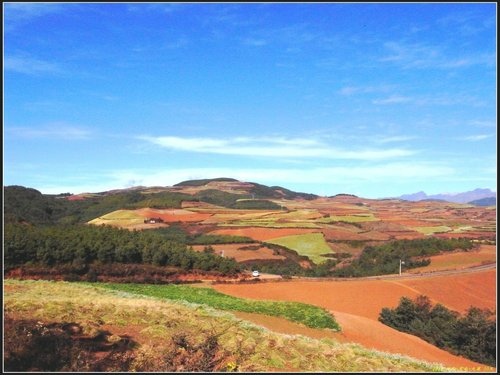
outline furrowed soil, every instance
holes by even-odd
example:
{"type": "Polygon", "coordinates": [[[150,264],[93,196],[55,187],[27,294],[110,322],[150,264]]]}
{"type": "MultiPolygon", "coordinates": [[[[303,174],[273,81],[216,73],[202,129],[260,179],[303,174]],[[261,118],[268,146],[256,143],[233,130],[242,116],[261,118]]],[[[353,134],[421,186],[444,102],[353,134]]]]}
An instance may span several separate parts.
{"type": "Polygon", "coordinates": [[[298,228],[270,228],[248,227],[243,227],[245,228],[217,229],[209,234],[228,235],[241,236],[245,236],[249,237],[258,241],[263,241],[275,238],[287,236],[319,232],[319,230],[298,228]]]}
{"type": "MultiPolygon", "coordinates": [[[[281,255],[275,255],[272,249],[258,243],[246,243],[244,244],[218,244],[210,245],[214,250],[216,254],[226,257],[233,258],[238,262],[242,262],[252,260],[282,260],[287,258],[281,255]]],[[[203,251],[207,245],[194,245],[192,250],[199,251],[203,251]]]]}
{"type": "MultiPolygon", "coordinates": [[[[479,272],[455,275],[393,279],[330,281],[305,281],[271,282],[263,284],[221,284],[212,286],[218,291],[240,297],[256,299],[296,301],[322,306],[332,312],[342,328],[342,332],[335,334],[341,341],[358,343],[366,347],[388,352],[408,355],[415,358],[464,369],[481,369],[481,371],[492,371],[493,369],[465,358],[453,355],[430,344],[414,336],[400,332],[378,322],[379,313],[383,307],[393,308],[397,306],[401,297],[405,296],[413,299],[422,294],[428,296],[433,303],[440,303],[453,310],[464,313],[471,305],[482,308],[496,309],[496,269],[479,272]]],[[[271,329],[274,322],[255,322],[271,329]]],[[[290,333],[301,333],[289,325],[290,333]]],[[[283,328],[284,321],[279,327],[283,328]]]]}
{"type": "Polygon", "coordinates": [[[431,264],[427,266],[408,270],[409,273],[415,273],[446,270],[459,269],[463,269],[496,262],[496,245],[480,245],[478,249],[465,252],[462,251],[442,254],[430,257],[431,264]]]}

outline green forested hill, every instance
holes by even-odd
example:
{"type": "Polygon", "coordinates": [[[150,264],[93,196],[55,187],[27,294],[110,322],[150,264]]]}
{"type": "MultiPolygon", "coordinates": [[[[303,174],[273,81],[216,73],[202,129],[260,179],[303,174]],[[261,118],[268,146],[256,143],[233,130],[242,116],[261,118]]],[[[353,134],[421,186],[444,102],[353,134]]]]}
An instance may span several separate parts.
{"type": "MultiPolygon", "coordinates": [[[[43,194],[37,190],[21,186],[4,186],[4,212],[5,222],[28,222],[34,224],[63,224],[84,223],[110,212],[121,209],[154,208],[180,208],[182,201],[199,201],[235,209],[278,209],[282,207],[266,199],[284,196],[271,188],[261,185],[255,184],[254,188],[247,194],[241,194],[231,193],[215,189],[202,190],[193,195],[185,194],[181,192],[165,190],[157,192],[149,192],[147,188],[132,190],[122,190],[98,193],[81,200],[68,200],[68,194],[54,195],[43,194]]],[[[301,192],[297,194],[281,188],[289,198],[301,196],[301,192]]],[[[193,183],[201,183],[212,180],[201,180],[193,183]]]]}

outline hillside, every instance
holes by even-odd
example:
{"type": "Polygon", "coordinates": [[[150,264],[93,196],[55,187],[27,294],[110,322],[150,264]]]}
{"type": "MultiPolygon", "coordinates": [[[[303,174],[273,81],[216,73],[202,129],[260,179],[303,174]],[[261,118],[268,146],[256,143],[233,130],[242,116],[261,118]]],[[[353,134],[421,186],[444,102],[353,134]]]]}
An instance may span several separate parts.
{"type": "MultiPolygon", "coordinates": [[[[345,194],[322,198],[296,193],[280,187],[272,187],[226,178],[186,181],[171,187],[143,187],[74,196],[66,194],[56,195],[44,195],[34,189],[17,186],[5,186],[5,223],[60,226],[89,224],[93,227],[104,225],[132,231],[145,231],[153,236],[177,244],[171,249],[182,249],[193,245],[196,253],[210,252],[215,262],[222,263],[221,257],[228,256],[236,261],[244,272],[255,269],[284,276],[355,276],[397,273],[400,259],[405,259],[405,271],[431,264],[431,256],[459,249],[469,251],[471,247],[463,242],[450,242],[461,238],[471,240],[496,242],[496,208],[428,200],[412,202],[393,199],[373,200],[345,194]],[[441,243],[426,246],[434,252],[414,253],[404,249],[418,247],[416,242],[403,243],[407,241],[429,240],[437,238],[441,243]],[[388,243],[395,243],[390,247],[380,247],[388,243]],[[370,265],[372,261],[378,263],[376,268],[370,265]]],[[[139,239],[133,239],[124,250],[118,242],[109,249],[101,240],[91,254],[77,256],[65,250],[75,246],[65,239],[57,256],[43,255],[50,247],[45,240],[35,259],[50,265],[54,262],[90,262],[97,260],[108,262],[122,262],[134,259],[137,263],[181,267],[185,270],[202,267],[197,257],[188,251],[183,264],[178,256],[156,255],[153,260],[150,249],[144,248],[139,239]]],[[[32,256],[32,249],[21,250],[7,247],[8,259],[22,259],[27,262],[32,256]]],[[[220,267],[213,264],[205,269],[236,270],[235,265],[220,267]]],[[[96,232],[87,236],[99,238],[100,234],[96,232]]],[[[23,264],[19,260],[10,266],[23,264]]],[[[65,229],[69,234],[74,229],[65,229]]],[[[26,231],[21,227],[19,233],[26,231]]]]}
{"type": "Polygon", "coordinates": [[[100,348],[109,348],[108,355],[87,353],[88,369],[154,371],[173,369],[219,368],[255,371],[431,371],[440,367],[410,364],[394,355],[381,355],[359,347],[341,345],[336,340],[352,342],[393,353],[405,353],[417,358],[452,366],[478,366],[382,325],[375,319],[383,307],[393,307],[399,297],[419,292],[427,294],[436,302],[459,305],[461,310],[470,306],[495,306],[494,281],[496,258],[496,207],[454,203],[430,199],[414,202],[391,199],[367,199],[348,194],[315,198],[281,188],[222,178],[184,182],[172,187],[140,187],[96,193],[48,195],[20,186],[5,187],[4,264],[5,277],[10,284],[7,327],[14,336],[9,348],[16,348],[15,332],[24,327],[35,333],[43,327],[70,346],[64,355],[69,362],[83,341],[67,329],[103,333],[88,337],[100,348]],[[61,280],[100,283],[120,283],[116,288],[164,298],[156,292],[169,290],[169,298],[183,301],[169,302],[167,310],[178,311],[191,303],[202,303],[286,333],[299,332],[326,339],[310,341],[292,336],[262,336],[246,330],[249,325],[219,320],[226,312],[216,311],[217,318],[209,314],[210,308],[182,312],[190,321],[176,320],[185,330],[151,321],[157,315],[141,310],[146,318],[136,320],[135,309],[152,301],[137,297],[136,308],[97,288],[65,283],[24,283],[13,279],[61,280]],[[303,301],[327,309],[339,320],[342,332],[324,331],[287,318],[300,316],[306,308],[288,310],[279,306],[255,308],[256,302],[242,302],[185,286],[172,295],[172,284],[204,282],[226,293],[260,299],[303,301]],[[446,280],[434,276],[441,272],[469,272],[466,277],[446,280]],[[73,299],[97,292],[85,308],[73,299]],[[31,300],[30,288],[39,285],[43,299],[31,300]],[[388,280],[362,280],[355,277],[390,275],[388,280]],[[211,330],[195,321],[202,316],[210,320],[211,330]],[[260,271],[260,277],[252,277],[252,270],[260,271]],[[412,275],[416,282],[401,279],[412,275]],[[331,276],[345,279],[332,282],[331,276]],[[474,267],[485,270],[473,273],[474,267]],[[61,296],[58,288],[66,290],[61,296]]]}
{"type": "Polygon", "coordinates": [[[495,206],[496,204],[496,197],[488,197],[486,198],[485,198],[474,200],[467,203],[470,204],[478,206],[495,206]]]}
{"type": "Polygon", "coordinates": [[[4,295],[6,327],[4,334],[5,354],[5,370],[14,371],[50,370],[55,371],[120,371],[159,372],[182,371],[196,372],[229,371],[258,372],[357,372],[380,371],[384,372],[447,371],[451,369],[402,356],[368,350],[354,344],[343,344],[334,339],[314,339],[298,335],[285,335],[273,332],[224,312],[206,306],[173,301],[168,299],[147,298],[141,295],[118,293],[100,288],[98,284],[91,286],[71,283],[27,282],[7,280],[4,295]],[[86,341],[86,351],[81,350],[86,341]],[[43,301],[39,297],[41,292],[44,296],[43,301]],[[25,328],[16,330],[16,326],[25,328]]]}

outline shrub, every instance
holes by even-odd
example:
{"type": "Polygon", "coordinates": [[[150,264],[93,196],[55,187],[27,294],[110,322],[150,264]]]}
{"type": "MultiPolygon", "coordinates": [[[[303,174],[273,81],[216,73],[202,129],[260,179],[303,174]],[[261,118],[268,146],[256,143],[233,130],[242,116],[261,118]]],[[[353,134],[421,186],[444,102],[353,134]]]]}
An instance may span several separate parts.
{"type": "Polygon", "coordinates": [[[402,297],[398,306],[394,309],[383,308],[379,316],[379,321],[400,331],[413,334],[438,347],[459,355],[462,355],[472,360],[492,366],[496,366],[496,322],[494,318],[494,313],[487,309],[480,309],[476,307],[470,307],[464,317],[455,312],[438,303],[433,308],[428,297],[419,295],[414,302],[406,297],[402,297]]]}

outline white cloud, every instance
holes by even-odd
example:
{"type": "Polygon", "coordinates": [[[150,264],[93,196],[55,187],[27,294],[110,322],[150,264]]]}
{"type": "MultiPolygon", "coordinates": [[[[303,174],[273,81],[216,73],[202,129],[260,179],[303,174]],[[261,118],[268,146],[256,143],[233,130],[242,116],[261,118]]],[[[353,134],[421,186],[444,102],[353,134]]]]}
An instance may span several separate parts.
{"type": "Polygon", "coordinates": [[[372,166],[322,167],[304,169],[294,168],[287,169],[271,168],[252,168],[248,169],[220,168],[194,168],[159,170],[120,170],[103,173],[81,174],[79,181],[67,181],[61,180],[56,184],[37,187],[41,192],[48,194],[55,194],[69,192],[76,194],[84,192],[97,192],[136,186],[171,186],[185,180],[226,177],[234,178],[241,181],[256,182],[271,185],[277,185],[293,189],[294,184],[306,184],[311,186],[333,186],[337,189],[343,190],[346,186],[373,185],[377,184],[385,186],[389,180],[395,183],[427,181],[434,178],[452,178],[456,177],[454,168],[437,165],[433,163],[422,163],[406,162],[404,163],[396,163],[380,164],[372,166]]]}
{"type": "Polygon", "coordinates": [[[243,44],[251,46],[254,46],[258,47],[267,45],[269,43],[265,40],[260,38],[261,39],[253,38],[247,38],[243,39],[243,44]]]}
{"type": "Polygon", "coordinates": [[[397,64],[406,69],[411,68],[432,68],[441,69],[462,68],[476,65],[495,66],[496,56],[494,53],[488,53],[460,56],[452,56],[445,54],[442,48],[438,46],[434,46],[416,43],[411,44],[407,44],[400,42],[387,42],[383,45],[390,53],[378,59],[380,62],[397,64]]]}
{"type": "Polygon", "coordinates": [[[84,140],[90,138],[91,132],[83,128],[63,123],[55,123],[39,127],[9,127],[4,129],[6,133],[19,138],[47,138],[71,140],[84,140]]]}
{"type": "Polygon", "coordinates": [[[32,75],[47,74],[58,74],[62,73],[62,69],[57,64],[29,57],[13,56],[5,56],[4,59],[4,67],[5,71],[12,71],[14,72],[32,75]]]}
{"type": "Polygon", "coordinates": [[[339,90],[339,94],[346,96],[350,96],[356,94],[360,94],[380,92],[387,92],[395,88],[396,86],[395,85],[381,84],[382,85],[374,86],[346,86],[342,88],[339,90]]]}
{"type": "Polygon", "coordinates": [[[392,96],[382,99],[378,99],[372,100],[373,104],[380,105],[395,104],[406,103],[412,100],[410,97],[408,97],[397,95],[390,95],[392,96]]]}
{"type": "Polygon", "coordinates": [[[63,10],[69,4],[47,3],[39,3],[33,2],[29,3],[13,2],[4,3],[4,20],[6,29],[12,30],[18,23],[30,21],[31,19],[43,16],[48,14],[57,13],[63,10]]]}
{"type": "Polygon", "coordinates": [[[394,148],[394,149],[355,149],[345,150],[331,147],[313,139],[293,138],[269,138],[261,137],[257,138],[241,137],[230,139],[198,138],[188,138],[168,136],[160,137],[142,136],[138,138],[170,150],[200,153],[208,153],[226,155],[253,156],[258,157],[289,158],[311,158],[334,159],[367,160],[374,160],[403,157],[415,154],[417,152],[411,150],[394,148]]]}
{"type": "Polygon", "coordinates": [[[462,137],[456,138],[459,140],[469,141],[474,142],[479,141],[493,137],[493,135],[491,134],[480,134],[478,135],[474,135],[462,137]]]}
{"type": "Polygon", "coordinates": [[[496,128],[497,126],[497,121],[495,120],[490,121],[488,120],[473,120],[469,122],[471,123],[470,124],[474,126],[479,127],[496,128]]]}
{"type": "Polygon", "coordinates": [[[418,137],[410,136],[392,136],[390,137],[383,137],[376,139],[374,139],[375,142],[384,144],[387,143],[398,142],[402,142],[412,140],[417,138],[418,137]]]}

